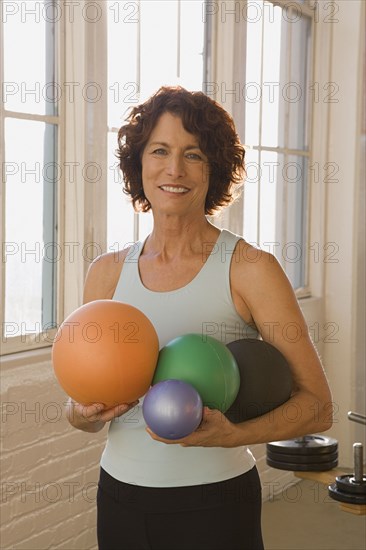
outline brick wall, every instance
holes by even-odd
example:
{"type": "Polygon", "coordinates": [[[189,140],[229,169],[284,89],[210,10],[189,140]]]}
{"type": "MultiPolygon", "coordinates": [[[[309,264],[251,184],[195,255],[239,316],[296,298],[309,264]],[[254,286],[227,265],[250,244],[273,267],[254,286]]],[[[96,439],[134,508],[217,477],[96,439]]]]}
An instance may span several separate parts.
{"type": "MultiPolygon", "coordinates": [[[[54,377],[50,360],[25,366],[8,367],[1,371],[1,434],[2,440],[1,463],[1,550],[35,550],[52,549],[73,550],[96,549],[96,522],[95,499],[99,468],[99,461],[107,433],[106,428],[98,434],[89,434],[73,429],[65,419],[63,410],[65,398],[54,377]]],[[[263,487],[263,498],[267,499],[294,482],[294,476],[290,473],[272,469],[265,465],[265,445],[256,445],[252,449],[257,459],[263,487]]]]}
{"type": "Polygon", "coordinates": [[[84,433],[72,428],[65,419],[63,409],[65,397],[55,381],[50,362],[6,369],[1,372],[1,399],[2,403],[1,418],[2,445],[1,460],[1,550],[18,549],[36,550],[60,548],[64,550],[96,548],[95,517],[95,499],[100,455],[104,444],[106,429],[97,435],[84,433]]]}

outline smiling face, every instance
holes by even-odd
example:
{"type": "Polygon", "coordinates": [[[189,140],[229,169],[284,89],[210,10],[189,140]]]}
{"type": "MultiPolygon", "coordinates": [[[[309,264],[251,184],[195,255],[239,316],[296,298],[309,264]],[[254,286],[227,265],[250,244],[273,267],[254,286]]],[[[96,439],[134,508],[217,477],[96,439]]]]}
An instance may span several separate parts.
{"type": "Polygon", "coordinates": [[[207,158],[200,149],[197,138],[185,130],[180,117],[165,111],[158,120],[145,147],[142,157],[142,178],[144,193],[154,210],[158,209],[167,213],[181,213],[194,211],[204,213],[205,203],[209,182],[207,158]]]}

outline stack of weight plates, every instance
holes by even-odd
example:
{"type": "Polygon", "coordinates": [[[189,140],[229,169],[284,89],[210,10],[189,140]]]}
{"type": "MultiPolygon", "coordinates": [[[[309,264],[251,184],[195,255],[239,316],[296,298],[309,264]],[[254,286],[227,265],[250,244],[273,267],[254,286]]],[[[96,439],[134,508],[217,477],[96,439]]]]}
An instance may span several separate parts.
{"type": "Polygon", "coordinates": [[[297,439],[271,442],[267,444],[267,457],[266,461],[269,466],[282,470],[301,471],[324,471],[334,469],[338,464],[338,441],[332,438],[320,435],[307,435],[297,439]]]}
{"type": "Polygon", "coordinates": [[[328,487],[328,495],[335,500],[342,502],[354,504],[366,504],[366,478],[364,475],[361,481],[356,481],[353,475],[342,475],[336,477],[336,481],[328,487]]]}
{"type": "Polygon", "coordinates": [[[359,442],[353,443],[354,473],[337,476],[335,482],[328,487],[328,493],[330,497],[338,501],[346,503],[363,505],[366,504],[366,477],[363,473],[363,445],[359,442]]]}

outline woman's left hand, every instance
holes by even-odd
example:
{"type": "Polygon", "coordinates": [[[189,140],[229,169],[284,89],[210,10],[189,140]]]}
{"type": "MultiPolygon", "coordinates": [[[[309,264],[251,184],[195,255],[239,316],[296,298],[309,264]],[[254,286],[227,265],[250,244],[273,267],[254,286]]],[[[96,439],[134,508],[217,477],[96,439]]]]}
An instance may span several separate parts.
{"type": "Polygon", "coordinates": [[[162,438],[157,435],[147,427],[146,430],[153,439],[168,444],[179,444],[185,447],[192,446],[215,447],[233,447],[238,445],[235,442],[235,435],[236,429],[235,425],[228,420],[223,413],[216,409],[210,409],[204,406],[203,411],[203,415],[201,423],[197,429],[189,435],[183,438],[174,440],[162,438]]]}

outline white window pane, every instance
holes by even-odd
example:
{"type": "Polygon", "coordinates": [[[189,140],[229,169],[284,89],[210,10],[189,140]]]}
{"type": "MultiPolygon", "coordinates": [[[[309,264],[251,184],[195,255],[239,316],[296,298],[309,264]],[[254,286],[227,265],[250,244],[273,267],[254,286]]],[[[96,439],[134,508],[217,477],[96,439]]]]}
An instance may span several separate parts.
{"type": "Polygon", "coordinates": [[[258,217],[259,183],[260,177],[259,156],[258,151],[247,149],[245,157],[246,169],[246,177],[244,185],[244,211],[243,215],[244,225],[244,236],[246,240],[252,244],[258,244],[258,217]]]}
{"type": "Polygon", "coordinates": [[[118,159],[114,154],[117,147],[117,134],[114,132],[108,132],[108,180],[107,207],[108,211],[107,222],[107,242],[109,251],[116,251],[123,248],[129,243],[133,242],[134,232],[134,211],[131,203],[127,195],[123,193],[123,183],[120,170],[118,167],[118,159]]]}
{"type": "Polygon", "coordinates": [[[273,253],[277,256],[278,248],[280,241],[278,223],[283,219],[281,209],[282,204],[281,195],[282,190],[281,179],[281,174],[283,162],[283,156],[274,152],[262,151],[260,159],[261,172],[260,189],[260,218],[259,243],[262,248],[273,253]]]}
{"type": "Polygon", "coordinates": [[[204,34],[204,26],[202,21],[204,10],[204,2],[188,0],[182,0],[180,3],[180,10],[181,14],[180,21],[181,25],[180,34],[180,75],[177,83],[190,90],[202,90],[203,64],[204,34]]]}
{"type": "Polygon", "coordinates": [[[169,3],[163,0],[156,1],[141,1],[141,98],[143,101],[162,85],[171,85],[177,83],[177,35],[178,13],[178,4],[177,0],[169,0],[169,3]]]}
{"type": "Polygon", "coordinates": [[[56,102],[62,95],[62,89],[55,84],[54,44],[55,30],[54,22],[59,18],[59,14],[50,1],[36,0],[27,0],[27,2],[10,2],[12,9],[4,8],[5,23],[3,27],[4,45],[4,73],[3,96],[5,110],[41,114],[56,114],[56,102]]]}
{"type": "Polygon", "coordinates": [[[251,0],[248,3],[247,40],[245,86],[245,140],[246,144],[255,145],[259,144],[260,107],[262,94],[261,77],[262,36],[263,24],[263,16],[259,16],[263,9],[263,1],[251,0]],[[258,11],[260,6],[261,11],[258,11]]]}
{"type": "Polygon", "coordinates": [[[55,240],[56,213],[55,192],[56,183],[60,176],[55,159],[55,126],[45,123],[6,118],[5,123],[6,160],[4,169],[6,182],[5,189],[5,207],[6,211],[5,230],[5,297],[5,332],[9,336],[41,331],[42,326],[54,327],[55,315],[55,276],[56,264],[60,257],[55,240]]]}
{"type": "Polygon", "coordinates": [[[305,214],[307,211],[307,169],[308,163],[306,158],[301,156],[289,156],[283,171],[283,177],[286,190],[286,231],[285,242],[283,246],[283,257],[286,263],[286,271],[294,287],[297,288],[305,286],[306,246],[307,218],[305,214]]]}
{"type": "Polygon", "coordinates": [[[291,72],[288,85],[285,92],[289,107],[289,126],[288,147],[295,149],[308,149],[308,124],[307,103],[309,91],[310,51],[311,22],[310,18],[303,16],[291,24],[291,72]]]}
{"type": "Polygon", "coordinates": [[[153,226],[153,216],[151,212],[151,211],[148,212],[139,214],[139,240],[143,240],[145,237],[151,233],[153,226]]]}
{"type": "Polygon", "coordinates": [[[282,9],[276,6],[273,11],[273,17],[264,17],[263,42],[263,70],[262,93],[262,130],[261,139],[262,145],[270,147],[275,147],[279,145],[279,132],[283,131],[279,124],[284,120],[280,115],[280,97],[282,99],[281,88],[283,65],[281,65],[281,46],[282,30],[285,25],[282,16],[282,9]]]}
{"type": "Polygon", "coordinates": [[[137,63],[136,64],[138,32],[140,13],[138,9],[138,2],[125,1],[109,2],[107,14],[108,18],[108,123],[109,127],[120,127],[123,123],[127,110],[139,101],[138,86],[137,63]]]}

